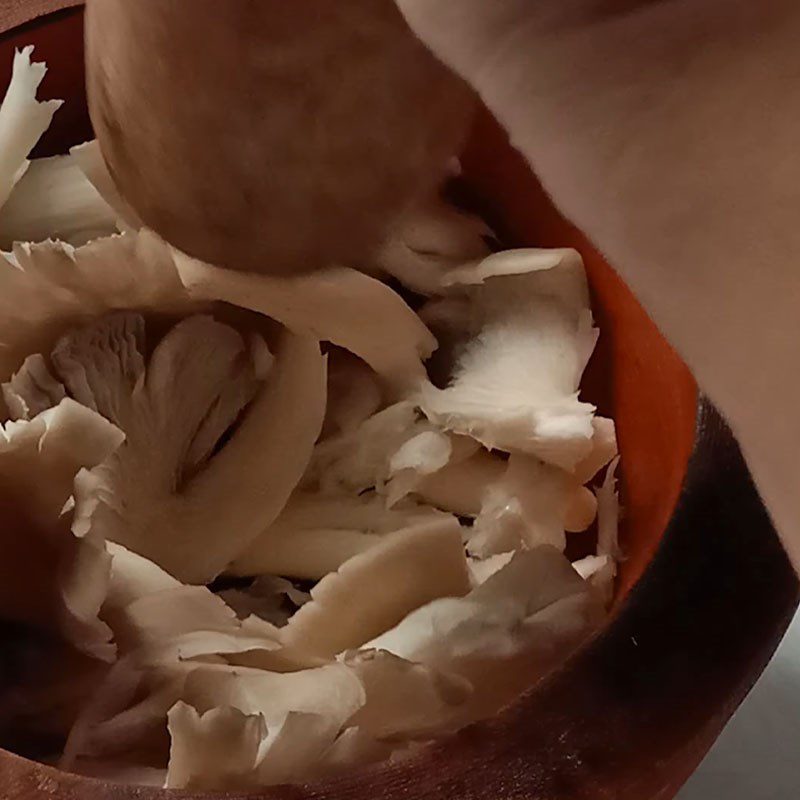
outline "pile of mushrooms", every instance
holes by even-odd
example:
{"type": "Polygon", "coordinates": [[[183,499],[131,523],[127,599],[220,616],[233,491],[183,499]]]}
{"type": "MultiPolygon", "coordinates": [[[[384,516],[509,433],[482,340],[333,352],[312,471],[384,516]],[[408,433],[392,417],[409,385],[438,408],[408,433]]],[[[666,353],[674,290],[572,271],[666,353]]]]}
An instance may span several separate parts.
{"type": "Polygon", "coordinates": [[[0,537],[6,564],[0,588],[0,618],[36,634],[60,659],[43,686],[0,691],[3,715],[59,744],[56,752],[38,753],[63,769],[125,781],[194,789],[241,789],[314,778],[364,763],[398,758],[475,720],[496,714],[601,626],[612,594],[618,556],[615,425],[578,397],[580,379],[597,340],[582,261],[572,249],[498,251],[484,222],[435,196],[404,219],[376,259],[375,278],[340,265],[295,279],[229,272],[179,253],[141,225],[114,191],[95,142],[53,159],[26,160],[60,105],[35,99],[45,68],[20,51],[0,114],[0,307],[0,537]],[[596,540],[594,554],[573,564],[564,555],[568,539],[596,540]]]}

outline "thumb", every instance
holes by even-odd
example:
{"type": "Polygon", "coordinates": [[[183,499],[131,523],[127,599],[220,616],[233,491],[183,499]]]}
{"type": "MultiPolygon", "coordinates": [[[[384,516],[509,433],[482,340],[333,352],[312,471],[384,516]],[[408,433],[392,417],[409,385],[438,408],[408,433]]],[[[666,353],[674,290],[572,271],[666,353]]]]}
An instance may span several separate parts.
{"type": "Polygon", "coordinates": [[[513,142],[539,172],[540,164],[536,164],[544,134],[557,141],[557,133],[543,130],[542,120],[548,121],[547,108],[552,98],[560,95],[564,82],[575,74],[576,67],[561,45],[561,33],[584,27],[591,14],[586,11],[592,0],[415,0],[396,0],[396,4],[412,30],[438,58],[468,82],[501,125],[510,133],[513,142]]]}
{"type": "Polygon", "coordinates": [[[399,9],[414,32],[431,50],[439,58],[473,85],[478,77],[506,48],[506,44],[531,16],[532,0],[457,0],[453,3],[440,0],[396,0],[399,9]]]}

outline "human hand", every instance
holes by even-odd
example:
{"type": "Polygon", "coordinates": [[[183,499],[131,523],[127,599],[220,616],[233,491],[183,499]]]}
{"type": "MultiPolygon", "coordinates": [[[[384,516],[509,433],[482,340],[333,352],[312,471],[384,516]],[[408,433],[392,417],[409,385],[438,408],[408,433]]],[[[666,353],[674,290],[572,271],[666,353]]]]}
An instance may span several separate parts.
{"type": "Polygon", "coordinates": [[[438,56],[471,82],[533,167],[560,209],[590,236],[627,281],[734,428],[758,484],[796,566],[800,566],[800,508],[795,451],[800,443],[800,323],[800,47],[800,6],[792,0],[496,0],[396,0],[411,26],[438,56]]]}
{"type": "Polygon", "coordinates": [[[90,111],[101,149],[117,189],[140,220],[172,244],[195,257],[228,268],[276,274],[295,274],[340,262],[367,269],[392,227],[413,203],[427,198],[444,178],[446,162],[458,152],[469,129],[475,98],[462,81],[440,65],[410,32],[391,0],[304,0],[297,3],[274,0],[86,0],[87,86],[90,111]]]}

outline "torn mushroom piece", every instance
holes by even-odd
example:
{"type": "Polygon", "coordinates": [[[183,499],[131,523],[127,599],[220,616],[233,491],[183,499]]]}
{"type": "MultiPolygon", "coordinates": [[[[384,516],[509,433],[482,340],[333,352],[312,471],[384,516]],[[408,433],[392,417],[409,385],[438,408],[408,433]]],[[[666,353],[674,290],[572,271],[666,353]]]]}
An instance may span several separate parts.
{"type": "Polygon", "coordinates": [[[572,474],[573,488],[566,512],[565,523],[565,531],[575,533],[588,529],[598,516],[598,502],[595,492],[586,486],[580,485],[590,482],[603,467],[607,466],[618,454],[615,425],[611,419],[596,416],[592,422],[594,430],[590,452],[582,461],[577,464],[572,474]]]}
{"type": "Polygon", "coordinates": [[[41,102],[36,99],[37,91],[47,71],[46,64],[39,62],[31,63],[33,45],[15,53],[11,80],[0,108],[0,207],[5,204],[15,185],[24,174],[28,166],[28,157],[42,135],[49,127],[54,114],[62,104],[61,99],[41,102]]]}
{"type": "Polygon", "coordinates": [[[458,720],[460,709],[473,694],[473,684],[458,675],[445,673],[421,664],[411,662],[385,651],[375,650],[359,650],[345,653],[341,660],[354,671],[364,685],[366,696],[365,704],[348,723],[377,740],[419,739],[426,740],[446,734],[458,720]]]}
{"type": "Polygon", "coordinates": [[[132,209],[119,193],[105,163],[97,140],[93,140],[71,148],[70,153],[71,158],[107,205],[113,209],[116,215],[116,223],[120,230],[134,232],[143,228],[142,222],[132,209]]]}
{"type": "MultiPolygon", "coordinates": [[[[409,472],[421,475],[430,475],[440,470],[452,460],[454,446],[450,436],[439,431],[432,430],[422,432],[405,442],[398,451],[394,453],[389,462],[389,473],[391,477],[397,478],[399,474],[409,472]]],[[[474,442],[465,440],[469,451],[465,457],[478,449],[474,442]]]]}
{"type": "Polygon", "coordinates": [[[321,425],[325,400],[325,365],[316,342],[286,333],[280,348],[279,362],[268,376],[262,370],[270,365],[263,342],[254,336],[248,345],[236,331],[207,317],[196,316],[179,323],[162,339],[145,366],[145,322],[140,315],[125,313],[106,317],[61,339],[52,356],[55,370],[73,398],[115,422],[126,434],[126,444],[105,463],[79,477],[76,488],[76,531],[83,535],[91,530],[151,557],[175,575],[198,583],[211,579],[243,547],[277,516],[304,470],[321,425]],[[219,441],[230,431],[247,407],[231,439],[218,451],[219,441]],[[262,481],[261,474],[273,475],[271,482],[262,481]]]}
{"type": "Polygon", "coordinates": [[[175,262],[185,287],[193,299],[204,302],[222,301],[258,312],[282,323],[291,329],[344,348],[358,356],[374,370],[391,392],[403,394],[415,388],[425,375],[423,363],[437,347],[436,340],[424,324],[398,294],[381,282],[353,269],[338,267],[303,276],[280,278],[221,269],[200,262],[174,250],[175,262]]]}
{"type": "Polygon", "coordinates": [[[563,551],[566,545],[566,533],[584,531],[593,523],[598,513],[598,501],[594,493],[582,484],[592,479],[598,471],[615,457],[617,448],[613,421],[598,417],[593,420],[593,434],[590,451],[571,473],[530,456],[512,452],[503,475],[483,491],[480,512],[469,537],[468,549],[471,554],[483,558],[523,547],[534,547],[540,544],[550,544],[563,551]]]}
{"type": "Polygon", "coordinates": [[[78,247],[94,239],[118,233],[116,212],[102,199],[71,155],[34,160],[0,211],[0,247],[10,249],[14,242],[38,242],[50,239],[56,239],[78,247]]]}
{"type": "Polygon", "coordinates": [[[452,276],[454,288],[466,302],[466,329],[462,331],[463,346],[446,389],[424,384],[418,401],[429,420],[450,430],[472,436],[490,448],[529,454],[570,471],[591,451],[593,406],[578,400],[579,381],[598,338],[589,307],[588,290],[580,256],[572,250],[543,251],[529,250],[494,254],[479,264],[452,276]]]}
{"type": "Polygon", "coordinates": [[[260,745],[268,732],[262,715],[247,715],[237,709],[228,707],[210,709],[201,715],[192,707],[180,701],[169,712],[169,729],[171,737],[171,747],[166,787],[171,789],[216,790],[232,790],[253,788],[260,745]]]}
{"type": "Polygon", "coordinates": [[[187,679],[184,695],[186,701],[202,712],[219,705],[233,707],[249,714],[263,714],[268,726],[278,724],[292,713],[318,714],[328,720],[330,729],[334,731],[331,741],[348,720],[363,706],[366,698],[363,685],[353,670],[344,664],[332,663],[314,668],[282,674],[265,670],[242,667],[198,663],[187,679]]]}
{"type": "Polygon", "coordinates": [[[3,580],[0,584],[0,609],[4,618],[40,627],[62,637],[88,654],[110,661],[114,655],[111,630],[97,617],[108,586],[110,559],[101,541],[76,538],[70,531],[71,511],[63,512],[71,495],[74,477],[79,470],[92,467],[105,459],[119,447],[123,439],[122,432],[97,414],[69,399],[64,399],[54,408],[42,412],[29,421],[0,423],[0,513],[3,549],[3,580]]]}
{"type": "Polygon", "coordinates": [[[345,728],[312,768],[309,775],[312,779],[335,776],[351,770],[356,766],[362,766],[390,760],[395,754],[404,752],[408,747],[408,742],[398,743],[377,740],[359,727],[352,726],[345,728]]]}
{"type": "Polygon", "coordinates": [[[388,466],[389,480],[381,492],[386,495],[388,505],[392,507],[410,494],[424,495],[426,481],[449,466],[455,466],[467,460],[481,449],[479,444],[472,438],[448,434],[440,430],[422,430],[403,444],[390,458],[388,466]]]}
{"type": "Polygon", "coordinates": [[[367,419],[378,412],[383,405],[383,393],[377,376],[365,362],[342,348],[330,347],[328,351],[328,400],[322,438],[352,433],[367,419]]]}
{"type": "Polygon", "coordinates": [[[605,554],[601,556],[588,556],[573,563],[573,566],[580,576],[590,585],[596,589],[606,606],[610,605],[613,598],[614,581],[617,573],[617,565],[614,559],[605,554]]]}
{"type": "Polygon", "coordinates": [[[565,523],[573,493],[582,490],[568,473],[530,456],[511,454],[504,477],[486,491],[480,513],[469,535],[468,548],[469,554],[482,558],[522,548],[548,544],[563,552],[566,546],[565,523]]]}
{"type": "Polygon", "coordinates": [[[187,314],[194,308],[179,280],[169,251],[160,239],[151,233],[143,232],[99,239],[77,249],[63,242],[45,242],[37,244],[16,244],[12,256],[0,256],[0,380],[8,380],[31,354],[48,354],[56,341],[69,330],[112,310],[132,310],[164,314],[187,314]]]}
{"type": "Polygon", "coordinates": [[[187,679],[198,666],[212,664],[231,669],[246,667],[275,672],[289,672],[317,666],[318,660],[298,657],[281,644],[275,627],[257,618],[238,618],[233,609],[206,587],[182,585],[154,564],[118,545],[110,545],[112,560],[111,580],[101,616],[113,631],[120,659],[75,723],[64,756],[63,767],[69,767],[80,756],[121,755],[128,751],[137,752],[149,742],[158,741],[170,707],[183,697],[187,679]]]}
{"type": "Polygon", "coordinates": [[[461,461],[452,461],[441,469],[431,474],[423,476],[416,484],[413,491],[414,496],[432,506],[465,518],[478,517],[487,493],[491,486],[501,481],[507,470],[507,460],[480,447],[473,455],[461,461]]]}
{"type": "Polygon", "coordinates": [[[239,741],[247,758],[235,761],[237,778],[235,785],[254,787],[300,780],[306,776],[333,744],[339,732],[365,702],[365,692],[361,682],[349,667],[339,664],[332,664],[316,669],[281,675],[258,670],[239,669],[233,670],[211,666],[199,666],[187,679],[185,690],[186,701],[196,712],[187,712],[181,705],[169,712],[172,749],[170,786],[203,789],[216,789],[217,766],[195,756],[205,748],[214,746],[216,738],[239,741]],[[199,733],[204,735],[203,744],[193,745],[199,733]],[[177,774],[171,771],[176,752],[180,754],[176,762],[177,774]],[[214,709],[234,709],[238,714],[220,710],[214,714],[214,709]],[[209,713],[213,722],[202,724],[209,713]],[[250,757],[255,742],[255,759],[250,757]],[[250,769],[242,769],[244,761],[250,769]],[[259,737],[252,735],[255,728],[259,737]]]}
{"type": "Polygon", "coordinates": [[[615,579],[617,574],[617,563],[622,557],[619,541],[619,524],[621,511],[617,489],[617,480],[616,473],[619,462],[619,456],[609,464],[602,486],[596,491],[597,502],[598,534],[597,555],[576,563],[574,567],[592,586],[596,588],[606,604],[610,604],[613,597],[615,579]]]}
{"type": "Polygon", "coordinates": [[[406,614],[438,597],[455,597],[465,595],[470,589],[460,525],[454,517],[426,523],[387,535],[374,547],[344,563],[337,572],[329,574],[312,589],[312,601],[301,608],[281,631],[281,639],[287,645],[314,655],[331,657],[348,649],[356,648],[400,622],[406,614]]]}
{"type": "MultiPolygon", "coordinates": [[[[341,498],[341,504],[352,503],[352,497],[373,490],[383,497],[388,508],[395,508],[409,494],[431,506],[453,513],[468,515],[473,512],[461,512],[465,505],[480,507],[480,492],[472,491],[497,475],[496,465],[481,457],[479,443],[469,437],[448,434],[428,422],[411,401],[402,401],[380,410],[349,432],[323,439],[315,448],[311,462],[301,485],[306,492],[317,492],[324,496],[341,498]],[[461,470],[457,467],[470,461],[470,465],[461,470]]],[[[392,529],[382,524],[380,532],[392,529]]]]}
{"type": "Polygon", "coordinates": [[[619,498],[617,492],[617,481],[616,472],[619,465],[619,456],[612,461],[607,470],[602,486],[596,491],[598,506],[598,540],[597,555],[606,556],[618,560],[621,556],[619,545],[619,529],[620,509],[619,498]]]}
{"type": "Polygon", "coordinates": [[[169,728],[172,742],[166,788],[211,791],[217,789],[251,789],[306,779],[333,744],[330,722],[320,714],[291,712],[268,728],[262,714],[244,714],[237,709],[226,707],[211,709],[200,716],[191,706],[179,702],[169,713],[169,728]]]}
{"type": "MultiPolygon", "coordinates": [[[[246,631],[232,608],[205,587],[180,585],[176,588],[165,590],[138,598],[112,617],[116,640],[127,653],[142,647],[154,649],[176,646],[184,658],[195,645],[205,646],[195,640],[187,641],[183,638],[194,633],[213,634],[248,635],[246,631]]],[[[277,649],[275,632],[267,627],[262,646],[271,649],[277,649]]],[[[211,647],[219,647],[220,651],[230,645],[221,638],[211,636],[216,640],[211,647]]]]}
{"type": "Polygon", "coordinates": [[[364,647],[383,650],[410,661],[462,677],[471,683],[477,690],[461,709],[461,723],[492,715],[530,686],[597,628],[606,614],[603,605],[564,557],[554,548],[544,545],[533,550],[515,553],[507,564],[464,597],[438,599],[410,614],[393,629],[367,643],[364,647]]]}
{"type": "Polygon", "coordinates": [[[319,762],[335,741],[336,731],[343,725],[338,719],[318,713],[298,712],[292,711],[269,728],[267,737],[261,748],[257,772],[257,785],[265,786],[282,784],[304,780],[319,762]]]}
{"type": "Polygon", "coordinates": [[[597,416],[592,419],[593,434],[591,442],[591,448],[585,458],[576,464],[573,474],[576,481],[581,484],[586,484],[599,473],[601,469],[611,463],[618,454],[618,445],[616,435],[616,427],[614,421],[607,418],[597,416]]]}
{"type": "Polygon", "coordinates": [[[305,468],[322,423],[325,400],[325,362],[315,341],[285,333],[274,368],[267,377],[260,373],[265,345],[256,338],[247,343],[234,329],[201,315],[180,322],[158,344],[146,364],[145,321],[138,315],[120,313],[63,337],[51,356],[57,373],[74,399],[106,416],[127,433],[125,445],[103,464],[81,475],[76,485],[76,530],[82,535],[93,532],[149,557],[180,579],[201,584],[213,578],[278,515],[305,468]]]}
{"type": "Polygon", "coordinates": [[[420,433],[432,431],[432,427],[410,402],[399,402],[369,417],[353,429],[327,438],[318,443],[300,487],[275,523],[264,531],[254,544],[229,567],[229,571],[240,576],[269,573],[301,578],[320,579],[330,572],[334,572],[347,560],[379,543],[379,535],[442,516],[434,507],[398,500],[389,506],[382,495],[391,470],[391,456],[420,433]]]}
{"type": "Polygon", "coordinates": [[[105,611],[125,609],[132,603],[144,597],[161,592],[178,588],[183,584],[152,561],[116,543],[108,542],[106,546],[111,558],[111,570],[105,611]]]}
{"type": "Polygon", "coordinates": [[[408,289],[423,295],[438,295],[446,292],[447,274],[467,262],[484,259],[490,252],[486,240],[494,236],[490,228],[481,218],[458,209],[440,196],[436,196],[414,206],[397,224],[378,254],[376,260],[378,268],[386,274],[395,278],[408,289]]]}
{"type": "Polygon", "coordinates": [[[7,383],[2,384],[2,395],[11,418],[17,421],[29,421],[40,413],[56,406],[66,397],[66,391],[61,383],[52,377],[45,360],[41,354],[35,354],[27,358],[18,372],[14,374],[7,383]]]}
{"type": "Polygon", "coordinates": [[[79,758],[86,756],[102,756],[117,755],[140,744],[141,728],[151,733],[158,720],[158,714],[148,714],[144,720],[140,715],[134,723],[130,723],[119,743],[114,736],[106,735],[102,738],[95,736],[96,728],[118,712],[124,712],[127,705],[131,704],[142,681],[143,675],[131,658],[118,659],[98,683],[81,708],[71,727],[58,762],[58,767],[66,771],[71,770],[79,758]],[[128,734],[131,727],[136,729],[135,737],[128,734]]]}
{"type": "Polygon", "coordinates": [[[481,585],[510,562],[516,551],[512,551],[501,553],[481,559],[482,558],[468,557],[468,567],[473,588],[481,585]]]}
{"type": "Polygon", "coordinates": [[[324,494],[296,491],[277,520],[262,533],[251,546],[228,566],[226,573],[239,576],[280,575],[303,579],[318,580],[335,571],[348,560],[380,543],[382,535],[420,523],[441,519],[443,515],[435,509],[406,502],[387,509],[384,499],[373,492],[324,494]]]}
{"type": "Polygon", "coordinates": [[[360,492],[382,486],[389,477],[391,456],[401,447],[419,433],[434,429],[417,410],[412,402],[402,400],[379,411],[365,420],[353,430],[321,441],[315,448],[311,462],[302,482],[303,488],[328,494],[360,492]]]}

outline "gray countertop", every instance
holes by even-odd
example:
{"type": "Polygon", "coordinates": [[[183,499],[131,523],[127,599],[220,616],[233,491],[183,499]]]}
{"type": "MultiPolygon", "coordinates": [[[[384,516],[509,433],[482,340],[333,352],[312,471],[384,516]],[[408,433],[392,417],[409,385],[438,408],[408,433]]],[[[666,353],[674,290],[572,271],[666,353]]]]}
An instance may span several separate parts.
{"type": "Polygon", "coordinates": [[[800,614],[795,619],[774,659],[701,766],[679,795],[678,800],[798,800],[800,796],[800,614]]]}

